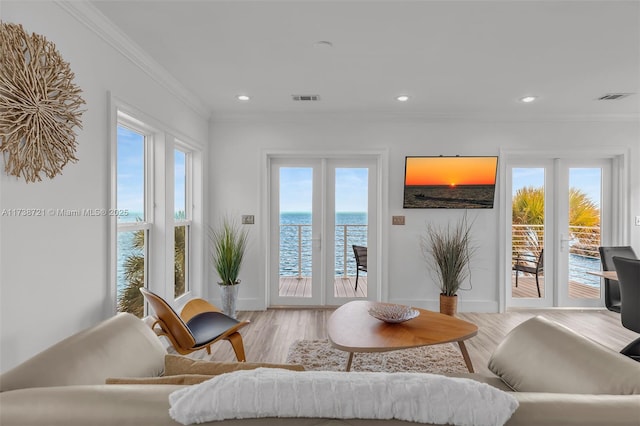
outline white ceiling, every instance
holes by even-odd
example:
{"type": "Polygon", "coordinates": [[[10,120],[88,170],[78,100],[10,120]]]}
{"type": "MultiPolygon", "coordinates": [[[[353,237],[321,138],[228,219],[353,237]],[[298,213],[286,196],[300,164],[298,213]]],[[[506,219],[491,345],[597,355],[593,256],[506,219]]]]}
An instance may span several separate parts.
{"type": "Polygon", "coordinates": [[[213,115],[304,111],[308,112],[401,114],[430,117],[484,117],[518,119],[612,118],[637,120],[640,115],[640,2],[636,1],[357,1],[237,1],[91,1],[106,17],[205,104],[213,115]],[[599,96],[613,92],[635,93],[619,101],[596,101],[599,96]],[[320,102],[292,102],[293,94],[320,94],[320,102]],[[523,104],[517,100],[526,94],[540,97],[532,104],[523,104]],[[317,41],[331,41],[333,48],[314,48],[317,41]],[[411,96],[409,102],[399,103],[394,98],[402,93],[411,96]],[[237,94],[251,95],[250,102],[238,102],[237,94]]]}

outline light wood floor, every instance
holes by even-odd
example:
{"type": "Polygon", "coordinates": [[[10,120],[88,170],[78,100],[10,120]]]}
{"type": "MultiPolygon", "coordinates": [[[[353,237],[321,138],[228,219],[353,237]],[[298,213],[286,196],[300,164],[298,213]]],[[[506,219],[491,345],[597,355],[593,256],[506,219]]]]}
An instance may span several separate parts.
{"type": "MultiPolygon", "coordinates": [[[[465,342],[476,372],[488,373],[486,366],[491,353],[508,332],[522,322],[536,315],[541,315],[558,322],[606,346],[618,351],[639,335],[622,327],[619,314],[603,310],[554,309],[536,310],[515,310],[500,314],[494,313],[459,313],[459,318],[475,323],[479,326],[479,334],[465,342]]],[[[333,309],[269,309],[265,311],[247,311],[238,313],[238,319],[249,319],[252,323],[241,330],[245,346],[247,361],[281,363],[285,361],[289,346],[298,339],[325,339],[327,318],[332,314],[333,309]]],[[[204,350],[191,354],[195,358],[203,358],[221,361],[235,361],[229,342],[219,342],[212,346],[212,355],[208,356],[204,350]]]]}

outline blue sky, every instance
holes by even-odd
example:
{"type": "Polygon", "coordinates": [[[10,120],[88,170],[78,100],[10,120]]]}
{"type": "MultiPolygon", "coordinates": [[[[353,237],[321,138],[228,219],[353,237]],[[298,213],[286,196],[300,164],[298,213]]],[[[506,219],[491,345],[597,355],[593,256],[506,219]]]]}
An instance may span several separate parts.
{"type": "MultiPolygon", "coordinates": [[[[118,209],[126,209],[130,212],[130,217],[121,217],[125,221],[135,219],[135,215],[141,217],[144,209],[144,135],[135,132],[119,125],[117,131],[118,146],[117,153],[117,189],[118,209]]],[[[185,211],[185,178],[186,156],[183,152],[176,150],[174,163],[175,171],[175,211],[185,211]]]]}
{"type": "MultiPolygon", "coordinates": [[[[305,167],[282,167],[280,171],[280,212],[311,212],[312,198],[312,169],[305,167]]],[[[366,212],[368,201],[368,168],[336,168],[336,212],[366,212]]]]}
{"type": "MultiPolygon", "coordinates": [[[[601,194],[601,168],[570,168],[569,182],[570,186],[581,190],[585,193],[599,206],[601,194]]],[[[514,168],[512,174],[512,194],[515,194],[516,190],[525,186],[540,187],[544,187],[544,168],[514,168]]]]}

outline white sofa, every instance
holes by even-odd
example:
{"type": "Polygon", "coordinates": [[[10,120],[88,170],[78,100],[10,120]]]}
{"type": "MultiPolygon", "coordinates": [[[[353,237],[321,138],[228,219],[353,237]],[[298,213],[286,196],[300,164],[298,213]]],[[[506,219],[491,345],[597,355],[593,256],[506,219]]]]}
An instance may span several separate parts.
{"type": "MultiPolygon", "coordinates": [[[[162,376],[165,365],[165,350],[158,338],[144,322],[129,314],[121,314],[64,340],[0,376],[0,424],[4,426],[25,425],[71,426],[76,425],[135,425],[174,426],[178,424],[169,415],[169,394],[184,386],[163,384],[104,384],[108,378],[150,378],[162,376]]],[[[517,326],[497,348],[490,361],[489,368],[497,375],[488,377],[472,373],[466,376],[512,392],[520,404],[507,424],[511,426],[532,425],[640,425],[640,364],[542,317],[536,317],[517,326]]],[[[225,420],[206,424],[225,426],[250,426],[261,425],[308,426],[371,425],[406,426],[413,423],[395,420],[296,418],[257,418],[225,420]]],[[[313,398],[315,395],[295,395],[296,398],[313,398]]]]}

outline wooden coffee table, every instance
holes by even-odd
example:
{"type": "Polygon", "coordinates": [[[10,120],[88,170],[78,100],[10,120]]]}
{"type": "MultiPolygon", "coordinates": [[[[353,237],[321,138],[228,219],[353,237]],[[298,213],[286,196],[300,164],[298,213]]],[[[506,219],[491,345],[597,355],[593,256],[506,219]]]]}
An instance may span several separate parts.
{"type": "Polygon", "coordinates": [[[473,372],[473,366],[467,350],[464,341],[476,335],[479,329],[476,325],[451,316],[416,308],[421,313],[418,317],[402,323],[386,323],[371,316],[367,310],[377,302],[361,301],[352,301],[336,309],[329,318],[327,328],[330,343],[338,349],[349,352],[349,356],[346,371],[350,371],[354,352],[383,352],[453,342],[457,342],[464,360],[469,372],[473,372]]]}

